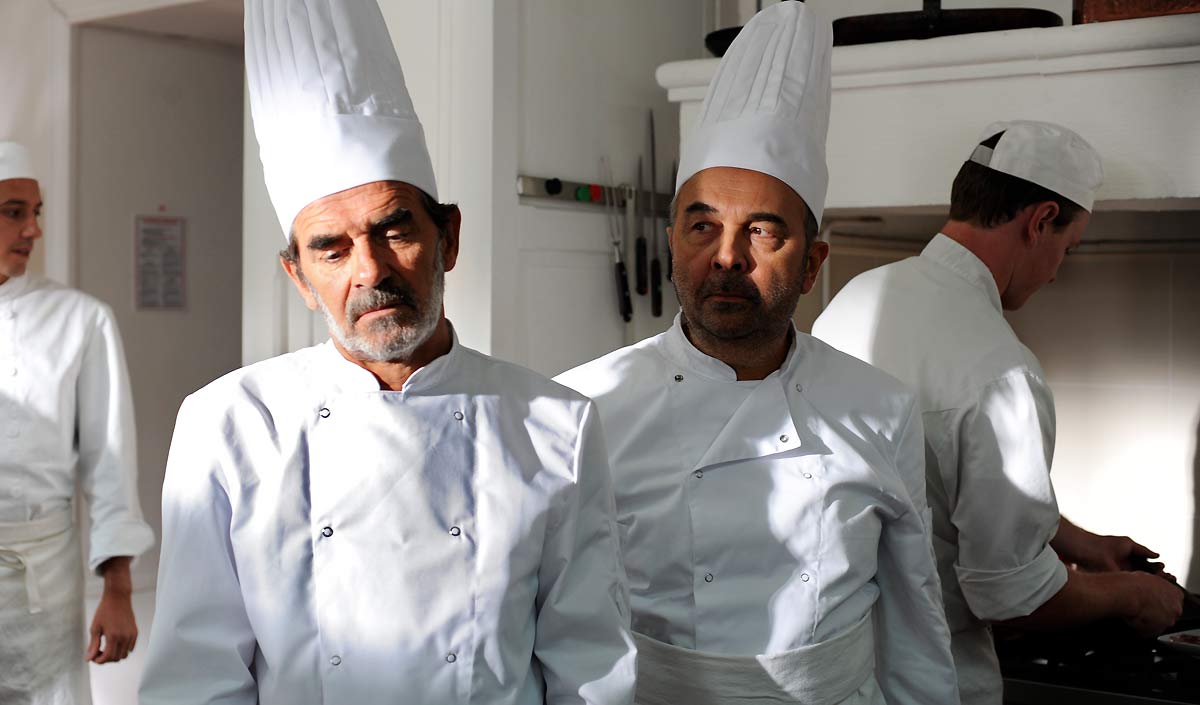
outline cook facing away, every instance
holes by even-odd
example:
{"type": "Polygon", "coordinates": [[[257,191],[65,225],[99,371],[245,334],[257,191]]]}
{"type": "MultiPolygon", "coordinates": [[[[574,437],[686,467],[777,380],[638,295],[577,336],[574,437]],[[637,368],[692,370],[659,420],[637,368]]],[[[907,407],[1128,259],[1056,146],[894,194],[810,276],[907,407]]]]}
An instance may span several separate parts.
{"type": "Polygon", "coordinates": [[[190,396],[180,410],[166,475],[163,499],[164,541],[150,654],[140,692],[143,705],[201,702],[287,704],[403,702],[430,705],[453,703],[623,705],[632,701],[635,658],[607,464],[597,413],[589,400],[536,374],[463,347],[442,311],[443,274],[457,263],[461,215],[456,207],[438,204],[431,163],[383,18],[374,0],[246,0],[246,56],[252,111],[271,197],[288,240],[282,264],[308,305],[326,316],[333,341],[238,370],[190,396]]]}
{"type": "Polygon", "coordinates": [[[1060,518],[1049,474],[1055,439],[1055,406],[1038,360],[1016,337],[1001,312],[1022,307],[1037,290],[1054,279],[1067,251],[1078,245],[1089,222],[1094,193],[1102,178],[1099,154],[1080,136],[1060,125],[1017,120],[989,126],[952,185],[950,220],[919,256],[863,273],[845,286],[813,326],[815,336],[894,375],[915,389],[925,423],[927,488],[933,513],[934,541],[963,702],[982,705],[1002,702],[1002,682],[988,624],[998,620],[1045,628],[1076,625],[1107,618],[1122,618],[1144,634],[1154,635],[1174,623],[1181,611],[1182,593],[1172,582],[1146,572],[1128,572],[1156,554],[1125,537],[1096,536],[1060,518]]]}
{"type": "Polygon", "coordinates": [[[815,240],[826,191],[825,139],[829,115],[831,28],[802,3],[785,2],[762,11],[739,33],[711,82],[698,124],[683,149],[669,236],[680,312],[670,330],[564,373],[558,379],[595,399],[607,433],[638,648],[638,704],[841,703],[942,704],[959,702],[927,522],[921,418],[913,396],[896,380],[796,330],[791,321],[799,295],[810,291],[829,246],[815,240]]]}
{"type": "Polygon", "coordinates": [[[39,221],[43,199],[28,150],[17,143],[0,141],[0,609],[0,703],[7,705],[85,705],[91,701],[87,661],[104,664],[123,660],[136,645],[138,634],[132,606],[131,561],[153,545],[154,535],[142,519],[136,489],[136,442],[132,397],[121,339],[111,309],[89,296],[26,272],[27,263],[42,232],[39,221]],[[104,578],[103,594],[91,621],[85,652],[80,529],[74,525],[76,485],[86,500],[90,522],[87,567],[104,578]]]}

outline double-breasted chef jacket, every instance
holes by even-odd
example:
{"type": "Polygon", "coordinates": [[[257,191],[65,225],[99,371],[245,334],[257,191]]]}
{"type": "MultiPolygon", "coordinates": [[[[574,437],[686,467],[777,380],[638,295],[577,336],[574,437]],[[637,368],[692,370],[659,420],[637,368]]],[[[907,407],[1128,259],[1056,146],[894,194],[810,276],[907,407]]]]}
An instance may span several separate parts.
{"type": "Polygon", "coordinates": [[[884,370],[910,385],[917,393],[926,433],[928,498],[933,513],[934,541],[963,702],[973,705],[1001,703],[1002,682],[988,622],[1029,615],[1066,585],[1067,570],[1048,543],[1056,533],[1060,517],[1050,477],[1055,435],[1054,401],[1037,358],[1018,340],[1003,316],[999,291],[991,272],[974,253],[941,233],[917,256],[860,274],[840,291],[813,327],[815,336],[884,370]]]}
{"type": "Polygon", "coordinates": [[[632,700],[635,660],[624,581],[619,561],[609,473],[598,419],[590,401],[527,370],[469,350],[455,340],[450,352],[417,371],[399,391],[381,391],[373,374],[343,358],[330,342],[235,371],[189,397],[181,407],[170,454],[163,499],[164,530],[157,607],[141,694],[142,705],[209,702],[290,705],[370,703],[529,705],[548,703],[626,704],[632,700]]]}
{"type": "MultiPolygon", "coordinates": [[[[946,629],[926,519],[921,421],[911,394],[892,378],[796,330],[784,366],[761,381],[737,381],[734,369],[694,348],[677,318],[670,330],[562,374],[556,379],[593,398],[603,419],[611,459],[624,558],[630,584],[634,632],[664,644],[709,654],[743,656],[780,654],[834,639],[867,619],[874,619],[875,674],[887,703],[957,703],[946,629]]],[[[862,664],[842,663],[849,670],[862,664]]]]}
{"type": "Polygon", "coordinates": [[[137,495],[136,439],[131,390],[120,336],[110,308],[91,296],[28,273],[0,283],[0,702],[88,703],[88,672],[83,657],[83,566],[73,504],[77,486],[86,502],[90,521],[86,565],[93,571],[112,556],[139,556],[154,543],[152,531],[143,520],[137,495]]]}

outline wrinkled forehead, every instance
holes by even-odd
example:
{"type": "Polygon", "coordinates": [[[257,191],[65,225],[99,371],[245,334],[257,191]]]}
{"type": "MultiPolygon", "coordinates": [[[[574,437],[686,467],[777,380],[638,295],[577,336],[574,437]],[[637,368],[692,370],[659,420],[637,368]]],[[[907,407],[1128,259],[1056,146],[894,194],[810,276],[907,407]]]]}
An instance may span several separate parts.
{"type": "Polygon", "coordinates": [[[298,213],[293,223],[292,232],[299,239],[320,235],[361,233],[369,231],[374,224],[398,211],[407,210],[416,218],[422,218],[425,214],[421,190],[407,183],[395,181],[380,181],[361,185],[323,197],[309,204],[298,213]]]}
{"type": "Polygon", "coordinates": [[[807,212],[806,202],[787,184],[773,176],[757,171],[731,167],[713,167],[696,173],[681,186],[676,196],[678,215],[683,215],[691,206],[702,204],[708,212],[735,218],[755,213],[774,213],[797,225],[802,223],[807,212]]]}
{"type": "Polygon", "coordinates": [[[0,180],[0,203],[12,200],[24,201],[31,205],[37,205],[42,202],[39,184],[35,179],[20,178],[0,180]]]}

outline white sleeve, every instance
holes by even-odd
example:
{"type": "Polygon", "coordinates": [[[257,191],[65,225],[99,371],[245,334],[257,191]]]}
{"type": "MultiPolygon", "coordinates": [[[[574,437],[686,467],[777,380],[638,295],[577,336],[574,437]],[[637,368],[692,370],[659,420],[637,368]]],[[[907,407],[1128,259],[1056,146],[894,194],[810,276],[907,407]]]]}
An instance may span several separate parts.
{"type": "Polygon", "coordinates": [[[188,397],[180,409],[170,451],[163,491],[163,531],[155,613],[150,635],[146,667],[139,688],[140,705],[189,704],[253,705],[258,699],[257,688],[250,669],[257,645],[243,603],[230,536],[231,506],[220,464],[222,450],[228,448],[218,429],[221,414],[188,397]]]}
{"type": "Polygon", "coordinates": [[[76,424],[78,443],[80,486],[88,505],[91,524],[88,565],[93,572],[107,559],[118,556],[137,557],[154,544],[154,537],[150,527],[143,521],[137,491],[136,436],[131,388],[121,341],[113,316],[107,307],[100,306],[94,325],[88,334],[76,384],[76,424]]]}
{"type": "Polygon", "coordinates": [[[921,418],[914,404],[910,409],[905,426],[898,439],[894,463],[909,496],[899,498],[904,511],[884,525],[880,543],[876,579],[880,593],[875,609],[876,667],[877,679],[889,705],[956,705],[959,701],[957,682],[931,539],[929,512],[925,492],[924,434],[921,418]]]}
{"type": "Polygon", "coordinates": [[[535,655],[541,665],[546,684],[545,701],[548,705],[629,705],[633,699],[636,670],[636,650],[631,635],[627,585],[619,553],[615,516],[615,505],[606,450],[594,405],[590,401],[583,417],[574,459],[575,483],[562,495],[549,518],[539,577],[535,655]]]}
{"type": "Polygon", "coordinates": [[[1054,447],[1055,425],[1053,399],[1041,379],[1028,371],[1011,373],[984,386],[975,404],[965,412],[959,433],[960,457],[957,500],[950,517],[958,532],[957,577],[970,610],[980,619],[994,621],[1029,615],[1066,585],[1067,570],[1049,544],[1057,530],[1060,517],[1050,477],[1050,468],[1054,447]]]}

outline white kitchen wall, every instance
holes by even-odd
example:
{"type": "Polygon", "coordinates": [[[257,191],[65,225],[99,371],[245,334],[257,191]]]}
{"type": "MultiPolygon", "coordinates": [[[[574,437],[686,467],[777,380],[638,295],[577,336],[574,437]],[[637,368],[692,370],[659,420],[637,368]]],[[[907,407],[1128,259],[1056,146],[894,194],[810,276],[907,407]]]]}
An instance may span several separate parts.
{"type": "MultiPolygon", "coordinates": [[[[241,52],[231,47],[86,26],[78,29],[78,157],[74,173],[77,195],[79,287],[112,306],[124,340],[134,392],[139,442],[139,495],[147,520],[159,535],[162,479],[176,412],[184,396],[238,365],[240,349],[241,211],[241,52]],[[185,311],[139,310],[134,307],[134,217],[158,213],[185,217],[187,304],[185,311]]],[[[135,566],[135,589],[153,587],[157,566],[156,548],[135,566]]]]}
{"type": "Polygon", "coordinates": [[[0,103],[0,140],[15,140],[30,148],[46,205],[43,218],[44,239],[35,249],[30,269],[65,283],[72,282],[71,254],[70,185],[71,124],[70,117],[71,31],[67,21],[48,0],[4,0],[0,5],[0,85],[4,86],[5,98],[0,103]]]}
{"type": "MultiPolygon", "coordinates": [[[[671,194],[670,165],[678,155],[679,136],[677,114],[653,79],[655,68],[666,61],[702,57],[703,11],[693,0],[658,0],[654,2],[564,3],[553,0],[522,0],[520,8],[517,167],[523,174],[583,181],[598,181],[600,157],[609,156],[617,180],[635,184],[638,154],[648,153],[647,112],[652,108],[657,119],[658,191],[671,194]]],[[[546,374],[554,374],[667,328],[678,307],[669,282],[663,282],[663,317],[651,316],[648,296],[634,295],[635,319],[628,327],[619,319],[606,217],[602,210],[547,208],[526,200],[517,207],[513,242],[517,262],[507,279],[515,283],[496,310],[496,353],[546,374]]],[[[660,257],[666,269],[666,237],[660,232],[660,257]]]]}

